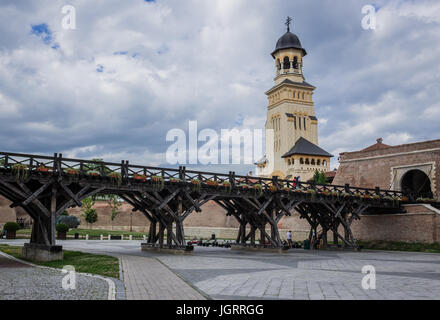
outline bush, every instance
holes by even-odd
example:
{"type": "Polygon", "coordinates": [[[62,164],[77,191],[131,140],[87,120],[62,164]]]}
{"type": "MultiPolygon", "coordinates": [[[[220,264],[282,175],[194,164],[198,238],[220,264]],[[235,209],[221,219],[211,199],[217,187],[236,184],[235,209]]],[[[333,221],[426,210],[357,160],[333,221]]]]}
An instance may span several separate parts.
{"type": "Polygon", "coordinates": [[[94,209],[88,209],[85,213],[85,219],[87,222],[91,224],[95,223],[98,219],[98,215],[96,210],[94,209]]]}
{"type": "Polygon", "coordinates": [[[8,222],[4,225],[3,229],[7,231],[12,231],[12,232],[16,231],[15,232],[19,230],[20,228],[19,224],[15,222],[8,222]]]}
{"type": "Polygon", "coordinates": [[[60,223],[62,224],[57,224],[56,226],[56,230],[61,233],[65,233],[68,232],[69,228],[68,225],[64,224],[60,223]]]}
{"type": "Polygon", "coordinates": [[[75,229],[79,226],[81,222],[80,219],[74,216],[61,216],[57,219],[56,224],[63,224],[67,225],[70,229],[75,229]]]}

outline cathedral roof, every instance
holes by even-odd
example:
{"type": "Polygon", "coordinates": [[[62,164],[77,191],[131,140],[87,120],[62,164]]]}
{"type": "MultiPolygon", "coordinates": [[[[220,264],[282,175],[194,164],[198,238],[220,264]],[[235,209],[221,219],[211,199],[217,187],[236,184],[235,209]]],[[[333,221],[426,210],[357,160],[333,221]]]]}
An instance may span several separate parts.
{"type": "Polygon", "coordinates": [[[282,158],[286,158],[293,155],[298,154],[306,155],[321,156],[332,157],[334,156],[306,139],[302,137],[300,137],[292,148],[292,149],[282,156],[282,158]]]}
{"type": "Polygon", "coordinates": [[[305,81],[301,82],[296,82],[289,79],[285,79],[280,83],[277,85],[276,85],[267,91],[266,94],[270,92],[276,88],[277,88],[285,84],[287,84],[301,86],[310,88],[314,89],[317,88],[310,84],[305,81]]]}
{"type": "Polygon", "coordinates": [[[280,50],[285,49],[291,49],[289,48],[299,49],[303,51],[303,53],[304,57],[307,53],[306,50],[302,47],[301,43],[298,37],[294,34],[289,31],[287,31],[277,42],[276,47],[272,55],[275,59],[275,53],[280,50]]]}
{"type": "Polygon", "coordinates": [[[260,159],[260,160],[255,163],[255,165],[262,165],[268,162],[268,160],[265,154],[264,157],[260,159]]]}

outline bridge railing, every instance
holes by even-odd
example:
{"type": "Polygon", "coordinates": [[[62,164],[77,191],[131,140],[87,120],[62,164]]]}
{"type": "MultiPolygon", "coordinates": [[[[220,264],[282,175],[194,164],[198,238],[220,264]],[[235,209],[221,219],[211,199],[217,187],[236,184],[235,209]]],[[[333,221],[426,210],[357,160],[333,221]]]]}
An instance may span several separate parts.
{"type": "Polygon", "coordinates": [[[382,190],[378,188],[368,188],[352,187],[348,184],[343,186],[327,184],[321,184],[291,180],[284,180],[277,177],[270,178],[236,175],[235,172],[223,173],[206,172],[189,170],[182,166],[177,169],[134,165],[124,160],[119,163],[91,160],[65,158],[60,154],[56,154],[52,157],[26,154],[0,152],[0,169],[11,169],[15,172],[28,174],[33,171],[43,175],[59,175],[68,176],[72,179],[88,176],[112,179],[119,184],[123,184],[129,181],[137,182],[170,183],[190,183],[197,187],[201,186],[208,187],[222,187],[232,190],[248,190],[278,192],[295,192],[303,194],[342,197],[354,197],[367,199],[396,200],[405,201],[406,197],[401,191],[391,190],[382,190]]]}

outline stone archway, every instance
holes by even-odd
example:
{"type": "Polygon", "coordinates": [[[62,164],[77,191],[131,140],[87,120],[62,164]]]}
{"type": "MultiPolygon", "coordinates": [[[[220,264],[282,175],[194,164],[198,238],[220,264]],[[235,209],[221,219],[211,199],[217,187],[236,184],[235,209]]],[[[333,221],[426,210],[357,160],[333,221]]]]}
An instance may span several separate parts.
{"type": "Polygon", "coordinates": [[[429,176],[424,172],[418,169],[414,169],[406,172],[402,177],[400,185],[402,191],[408,194],[415,199],[420,197],[425,198],[432,198],[433,194],[431,186],[431,182],[429,176]]]}

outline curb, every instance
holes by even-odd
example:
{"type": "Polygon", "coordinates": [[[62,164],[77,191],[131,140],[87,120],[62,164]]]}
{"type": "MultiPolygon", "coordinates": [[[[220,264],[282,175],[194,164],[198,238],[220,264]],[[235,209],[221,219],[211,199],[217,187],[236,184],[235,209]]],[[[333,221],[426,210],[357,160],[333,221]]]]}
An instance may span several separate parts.
{"type": "MultiPolygon", "coordinates": [[[[100,279],[106,281],[109,286],[108,293],[108,300],[116,300],[116,292],[115,285],[114,281],[108,278],[102,276],[85,273],[77,272],[74,273],[81,275],[100,279]]],[[[53,268],[44,266],[37,265],[11,256],[1,251],[0,250],[0,255],[1,255],[10,259],[21,263],[27,265],[34,267],[45,269],[47,269],[61,272],[62,269],[53,268]]]]}

